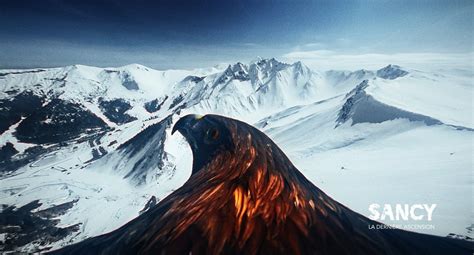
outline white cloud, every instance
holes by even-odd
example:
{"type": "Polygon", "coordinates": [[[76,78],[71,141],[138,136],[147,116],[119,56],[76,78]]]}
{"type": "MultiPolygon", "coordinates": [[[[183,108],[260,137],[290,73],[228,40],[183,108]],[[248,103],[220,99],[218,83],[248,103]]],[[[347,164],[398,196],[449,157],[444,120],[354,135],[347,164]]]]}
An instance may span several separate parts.
{"type": "Polygon", "coordinates": [[[457,53],[453,54],[445,53],[408,53],[386,54],[344,54],[328,50],[317,50],[313,51],[294,51],[283,55],[282,58],[286,61],[290,62],[301,61],[310,67],[316,70],[331,70],[329,69],[344,70],[371,69],[378,69],[389,64],[396,64],[407,68],[428,70],[441,69],[452,69],[456,68],[463,69],[472,69],[473,65],[474,53],[457,53]]]}
{"type": "Polygon", "coordinates": [[[304,45],[304,47],[311,48],[322,48],[327,46],[323,43],[319,42],[314,42],[312,43],[308,43],[304,45]]]}

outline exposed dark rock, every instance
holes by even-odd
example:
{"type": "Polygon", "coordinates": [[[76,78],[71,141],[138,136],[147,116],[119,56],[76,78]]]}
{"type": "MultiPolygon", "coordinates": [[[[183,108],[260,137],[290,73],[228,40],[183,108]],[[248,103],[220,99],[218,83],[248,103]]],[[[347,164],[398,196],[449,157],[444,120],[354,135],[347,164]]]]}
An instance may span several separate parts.
{"type": "Polygon", "coordinates": [[[163,99],[159,100],[160,99],[155,99],[151,101],[147,102],[144,104],[144,108],[150,113],[153,113],[159,111],[165,102],[168,98],[167,94],[163,99]]]}
{"type": "Polygon", "coordinates": [[[8,130],[10,126],[20,121],[22,117],[27,117],[29,116],[40,108],[44,102],[45,98],[34,94],[30,91],[25,91],[9,99],[0,99],[0,134],[8,130]]]}
{"type": "Polygon", "coordinates": [[[453,233],[449,233],[446,237],[454,239],[464,240],[472,242],[474,239],[468,236],[464,235],[457,234],[453,233]]]}
{"type": "Polygon", "coordinates": [[[86,133],[94,132],[109,127],[98,117],[78,104],[69,102],[57,98],[52,100],[45,106],[37,109],[28,117],[21,122],[16,130],[16,137],[23,142],[40,144],[64,142],[75,138],[86,133]]]}
{"type": "Polygon", "coordinates": [[[10,95],[14,95],[18,93],[20,91],[16,89],[12,89],[12,90],[3,91],[7,94],[10,95]]]}
{"type": "Polygon", "coordinates": [[[344,104],[338,114],[338,117],[336,122],[338,123],[336,127],[341,124],[347,121],[351,116],[351,112],[355,103],[362,97],[365,93],[364,89],[367,88],[368,84],[368,80],[364,80],[358,85],[348,93],[346,94],[345,98],[346,100],[344,104]]]}
{"type": "Polygon", "coordinates": [[[6,72],[2,72],[0,73],[0,77],[3,76],[18,74],[36,73],[47,71],[43,69],[38,69],[36,70],[32,70],[18,71],[6,72]]]}
{"type": "Polygon", "coordinates": [[[192,76],[187,76],[187,77],[183,79],[183,82],[191,81],[192,82],[197,83],[203,80],[205,77],[194,76],[190,75],[192,76]]]}
{"type": "Polygon", "coordinates": [[[68,210],[74,206],[74,204],[78,202],[78,199],[75,199],[75,200],[57,205],[51,207],[37,212],[36,214],[41,217],[46,219],[50,219],[66,214],[68,210]]]}
{"type": "MultiPolygon", "coordinates": [[[[94,130],[94,132],[87,132],[86,131],[85,136],[82,136],[74,140],[74,142],[78,144],[84,142],[89,142],[94,141],[97,143],[95,144],[100,144],[100,140],[103,136],[107,134],[111,135],[112,134],[107,132],[114,130],[113,128],[108,128],[106,129],[98,130],[94,130]]],[[[92,144],[91,147],[95,146],[96,145],[92,144]]]]}
{"type": "Polygon", "coordinates": [[[107,152],[101,145],[100,147],[92,149],[92,159],[89,160],[84,163],[89,163],[96,160],[101,158],[107,154],[107,152]]]}
{"type": "Polygon", "coordinates": [[[248,73],[247,66],[244,65],[240,63],[238,63],[234,65],[229,65],[217,82],[218,83],[224,83],[229,81],[233,79],[244,81],[250,80],[250,77],[248,73]]]}
{"type": "Polygon", "coordinates": [[[177,96],[179,97],[174,98],[174,99],[169,108],[170,109],[174,108],[175,107],[184,100],[184,96],[182,95],[177,96]]]}
{"type": "Polygon", "coordinates": [[[32,245],[37,248],[31,252],[38,252],[40,246],[51,244],[75,232],[79,231],[80,224],[76,224],[68,227],[58,227],[59,220],[55,218],[66,213],[69,209],[73,207],[77,200],[75,200],[61,204],[42,210],[36,212],[32,212],[42,205],[37,199],[19,208],[14,207],[16,206],[1,205],[0,216],[0,234],[5,235],[4,241],[0,243],[0,251],[14,251],[27,244],[32,245]]]}
{"type": "Polygon", "coordinates": [[[120,73],[118,72],[120,71],[116,70],[105,69],[104,72],[109,73],[120,73]]]}
{"type": "Polygon", "coordinates": [[[381,69],[376,72],[377,76],[381,78],[386,79],[392,80],[397,78],[402,77],[408,74],[408,72],[404,70],[401,69],[400,66],[396,65],[389,65],[381,69]]]}
{"type": "Polygon", "coordinates": [[[469,225],[471,226],[466,227],[467,233],[472,234],[474,233],[474,224],[469,225]]]}
{"type": "Polygon", "coordinates": [[[141,214],[147,211],[151,208],[155,206],[156,205],[158,201],[156,197],[154,196],[152,196],[147,202],[143,209],[138,213],[141,214]]]}
{"type": "Polygon", "coordinates": [[[53,86],[61,87],[65,87],[66,85],[66,79],[68,75],[69,74],[66,74],[61,77],[49,78],[45,78],[52,81],[54,81],[52,82],[56,85],[53,86]]]}
{"type": "Polygon", "coordinates": [[[136,81],[134,80],[132,75],[131,75],[127,72],[121,72],[122,81],[122,85],[129,90],[138,90],[139,88],[139,87],[136,81]]]}
{"type": "Polygon", "coordinates": [[[11,159],[11,157],[18,153],[13,144],[9,142],[8,141],[5,145],[0,148],[0,163],[11,159]]]}
{"type": "Polygon", "coordinates": [[[122,124],[137,120],[137,118],[126,114],[126,110],[127,111],[132,108],[130,104],[123,99],[116,99],[108,101],[101,98],[99,100],[99,106],[106,117],[111,121],[118,124],[122,124]]]}
{"type": "Polygon", "coordinates": [[[41,146],[35,146],[27,149],[21,154],[18,154],[14,157],[9,158],[5,160],[0,160],[0,177],[4,176],[5,172],[8,172],[16,170],[25,165],[30,163],[39,158],[39,156],[47,152],[54,150],[54,146],[47,149],[45,149],[41,146]]]}
{"type": "Polygon", "coordinates": [[[274,75],[278,72],[290,66],[289,64],[283,63],[278,61],[274,58],[270,59],[262,59],[257,62],[250,65],[249,70],[249,75],[252,81],[252,83],[256,82],[255,78],[259,77],[259,72],[261,76],[260,78],[266,78],[270,77],[274,75]]]}

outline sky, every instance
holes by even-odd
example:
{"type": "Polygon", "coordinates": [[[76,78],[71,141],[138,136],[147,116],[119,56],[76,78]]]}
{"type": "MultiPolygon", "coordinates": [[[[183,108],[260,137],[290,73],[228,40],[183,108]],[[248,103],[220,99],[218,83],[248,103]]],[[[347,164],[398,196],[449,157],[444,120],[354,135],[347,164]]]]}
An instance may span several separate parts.
{"type": "Polygon", "coordinates": [[[173,1],[51,0],[3,0],[0,9],[0,68],[19,68],[52,67],[79,64],[106,67],[137,63],[157,69],[188,69],[238,61],[247,62],[258,57],[274,57],[289,61],[305,59],[309,62],[321,60],[340,62],[342,56],[349,56],[351,60],[362,59],[366,56],[384,56],[396,61],[398,56],[413,59],[431,54],[438,56],[464,56],[463,61],[472,62],[474,1],[438,0],[387,1],[383,0],[345,1],[305,1],[301,0],[287,1],[242,1],[223,0],[217,1],[177,0],[173,1]]]}

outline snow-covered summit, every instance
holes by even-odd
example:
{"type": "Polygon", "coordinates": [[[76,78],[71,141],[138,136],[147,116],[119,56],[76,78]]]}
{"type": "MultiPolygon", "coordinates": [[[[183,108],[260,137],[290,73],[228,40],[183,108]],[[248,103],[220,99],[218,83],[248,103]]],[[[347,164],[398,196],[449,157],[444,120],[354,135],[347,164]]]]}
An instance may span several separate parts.
{"type": "Polygon", "coordinates": [[[385,67],[381,69],[377,70],[376,75],[377,73],[377,76],[384,79],[388,79],[392,80],[397,78],[402,77],[408,74],[409,72],[401,68],[400,66],[390,64],[385,67]]]}

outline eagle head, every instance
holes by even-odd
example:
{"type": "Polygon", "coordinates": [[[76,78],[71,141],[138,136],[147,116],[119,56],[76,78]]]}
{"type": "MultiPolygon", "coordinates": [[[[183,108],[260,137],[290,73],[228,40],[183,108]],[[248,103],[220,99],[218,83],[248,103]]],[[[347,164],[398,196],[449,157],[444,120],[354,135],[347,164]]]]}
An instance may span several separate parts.
{"type": "Polygon", "coordinates": [[[235,146],[232,137],[231,132],[227,124],[226,118],[215,115],[208,115],[202,116],[200,115],[190,114],[179,119],[172,129],[172,135],[177,131],[182,134],[190,146],[193,154],[193,163],[192,174],[196,173],[204,167],[208,163],[219,154],[225,152],[232,152],[235,146]]]}

